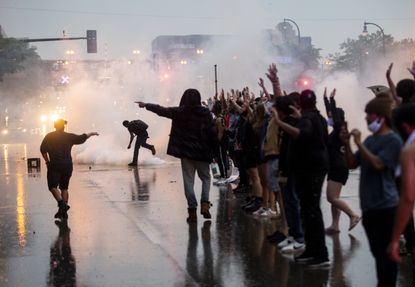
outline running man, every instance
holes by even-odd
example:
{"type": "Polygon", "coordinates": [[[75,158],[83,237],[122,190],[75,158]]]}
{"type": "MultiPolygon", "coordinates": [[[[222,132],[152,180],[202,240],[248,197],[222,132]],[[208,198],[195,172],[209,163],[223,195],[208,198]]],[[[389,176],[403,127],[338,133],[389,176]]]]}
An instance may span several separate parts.
{"type": "Polygon", "coordinates": [[[70,207],[68,204],[69,195],[68,190],[69,182],[72,174],[73,168],[71,153],[72,146],[84,143],[90,136],[98,136],[98,133],[94,132],[86,134],[78,135],[70,133],[66,133],[64,130],[67,121],[63,119],[59,119],[54,122],[55,131],[47,134],[43,140],[40,147],[40,151],[47,165],[47,180],[49,189],[58,204],[58,212],[53,216],[64,220],[68,218],[67,211],[70,207]]]}

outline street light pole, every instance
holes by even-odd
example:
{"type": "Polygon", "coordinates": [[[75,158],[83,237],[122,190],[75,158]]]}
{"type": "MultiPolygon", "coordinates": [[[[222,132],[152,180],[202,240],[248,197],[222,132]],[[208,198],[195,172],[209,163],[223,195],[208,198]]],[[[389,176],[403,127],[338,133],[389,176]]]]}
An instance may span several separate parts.
{"type": "Polygon", "coordinates": [[[294,24],[296,26],[298,34],[298,44],[300,47],[301,40],[300,31],[299,27],[296,22],[291,19],[285,18],[284,17],[284,22],[290,22],[294,24]]]}
{"type": "Polygon", "coordinates": [[[382,37],[383,51],[383,55],[386,56],[385,41],[385,36],[383,28],[377,24],[376,23],[368,22],[365,21],[364,24],[363,29],[363,33],[366,34],[368,33],[367,29],[367,25],[371,25],[375,26],[381,31],[382,37]]]}

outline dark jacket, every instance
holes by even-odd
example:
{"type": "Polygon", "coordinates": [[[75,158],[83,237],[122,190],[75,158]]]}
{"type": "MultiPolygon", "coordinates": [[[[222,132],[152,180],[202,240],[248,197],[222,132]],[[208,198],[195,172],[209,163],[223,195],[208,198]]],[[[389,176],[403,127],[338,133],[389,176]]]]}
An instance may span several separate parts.
{"type": "Polygon", "coordinates": [[[155,113],[160,116],[172,119],[172,124],[170,133],[170,137],[167,150],[167,154],[179,158],[186,158],[211,163],[213,158],[213,153],[216,147],[217,139],[215,131],[213,118],[209,110],[202,106],[198,105],[174,107],[164,107],[154,104],[146,104],[146,109],[155,113]]]}
{"type": "Polygon", "coordinates": [[[320,114],[318,110],[315,109],[304,112],[297,125],[296,126],[300,131],[299,137],[292,143],[295,145],[295,153],[293,156],[293,163],[292,167],[295,172],[327,172],[329,167],[329,156],[327,147],[328,143],[328,137],[327,122],[320,114]]]}

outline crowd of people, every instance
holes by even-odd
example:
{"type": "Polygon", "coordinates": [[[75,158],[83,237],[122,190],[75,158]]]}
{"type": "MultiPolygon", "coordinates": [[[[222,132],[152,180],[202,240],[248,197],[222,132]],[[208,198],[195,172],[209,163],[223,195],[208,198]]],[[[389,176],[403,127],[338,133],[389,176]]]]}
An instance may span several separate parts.
{"type": "MultiPolygon", "coordinates": [[[[214,159],[219,166],[221,178],[227,178],[228,157],[232,159],[239,172],[239,182],[234,192],[248,194],[246,203],[241,206],[245,212],[264,218],[279,218],[281,223],[276,231],[267,237],[270,242],[276,244],[282,253],[294,253],[296,262],[314,267],[327,267],[330,263],[324,236],[340,232],[339,218],[342,211],[349,217],[349,232],[362,221],[376,265],[378,286],[395,286],[400,254],[414,255],[415,233],[412,211],[415,198],[413,170],[415,165],[415,79],[403,79],[396,86],[391,78],[392,63],[387,70],[386,76],[389,87],[381,86],[370,87],[375,95],[365,106],[367,127],[371,133],[364,141],[358,129],[348,130],[346,112],[336,105],[335,88],[328,97],[326,89],[322,97],[326,110],[325,118],[316,107],[317,97],[313,90],[287,93],[281,89],[276,64],[271,64],[266,74],[272,86],[273,94],[269,93],[262,78],[257,82],[261,88],[261,95],[257,97],[246,87],[240,90],[231,90],[225,94],[223,90],[203,104],[212,111],[217,138],[214,159]],[[360,168],[359,196],[361,212],[352,209],[340,196],[342,188],[347,182],[350,169],[360,168]],[[331,205],[331,224],[325,227],[320,204],[323,185],[325,179],[327,200],[331,205]],[[401,234],[404,238],[405,250],[399,247],[401,234]],[[357,150],[353,151],[350,142],[352,137],[357,150]]],[[[415,63],[408,70],[415,77],[415,63]]]]}

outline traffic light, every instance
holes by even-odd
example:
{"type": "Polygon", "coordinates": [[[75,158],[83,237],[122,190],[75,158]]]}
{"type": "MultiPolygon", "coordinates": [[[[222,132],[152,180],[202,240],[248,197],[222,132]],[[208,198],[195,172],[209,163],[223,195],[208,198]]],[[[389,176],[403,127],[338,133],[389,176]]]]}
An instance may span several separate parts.
{"type": "Polygon", "coordinates": [[[96,30],[87,30],[87,52],[90,53],[97,53],[97,35],[96,30]]]}

